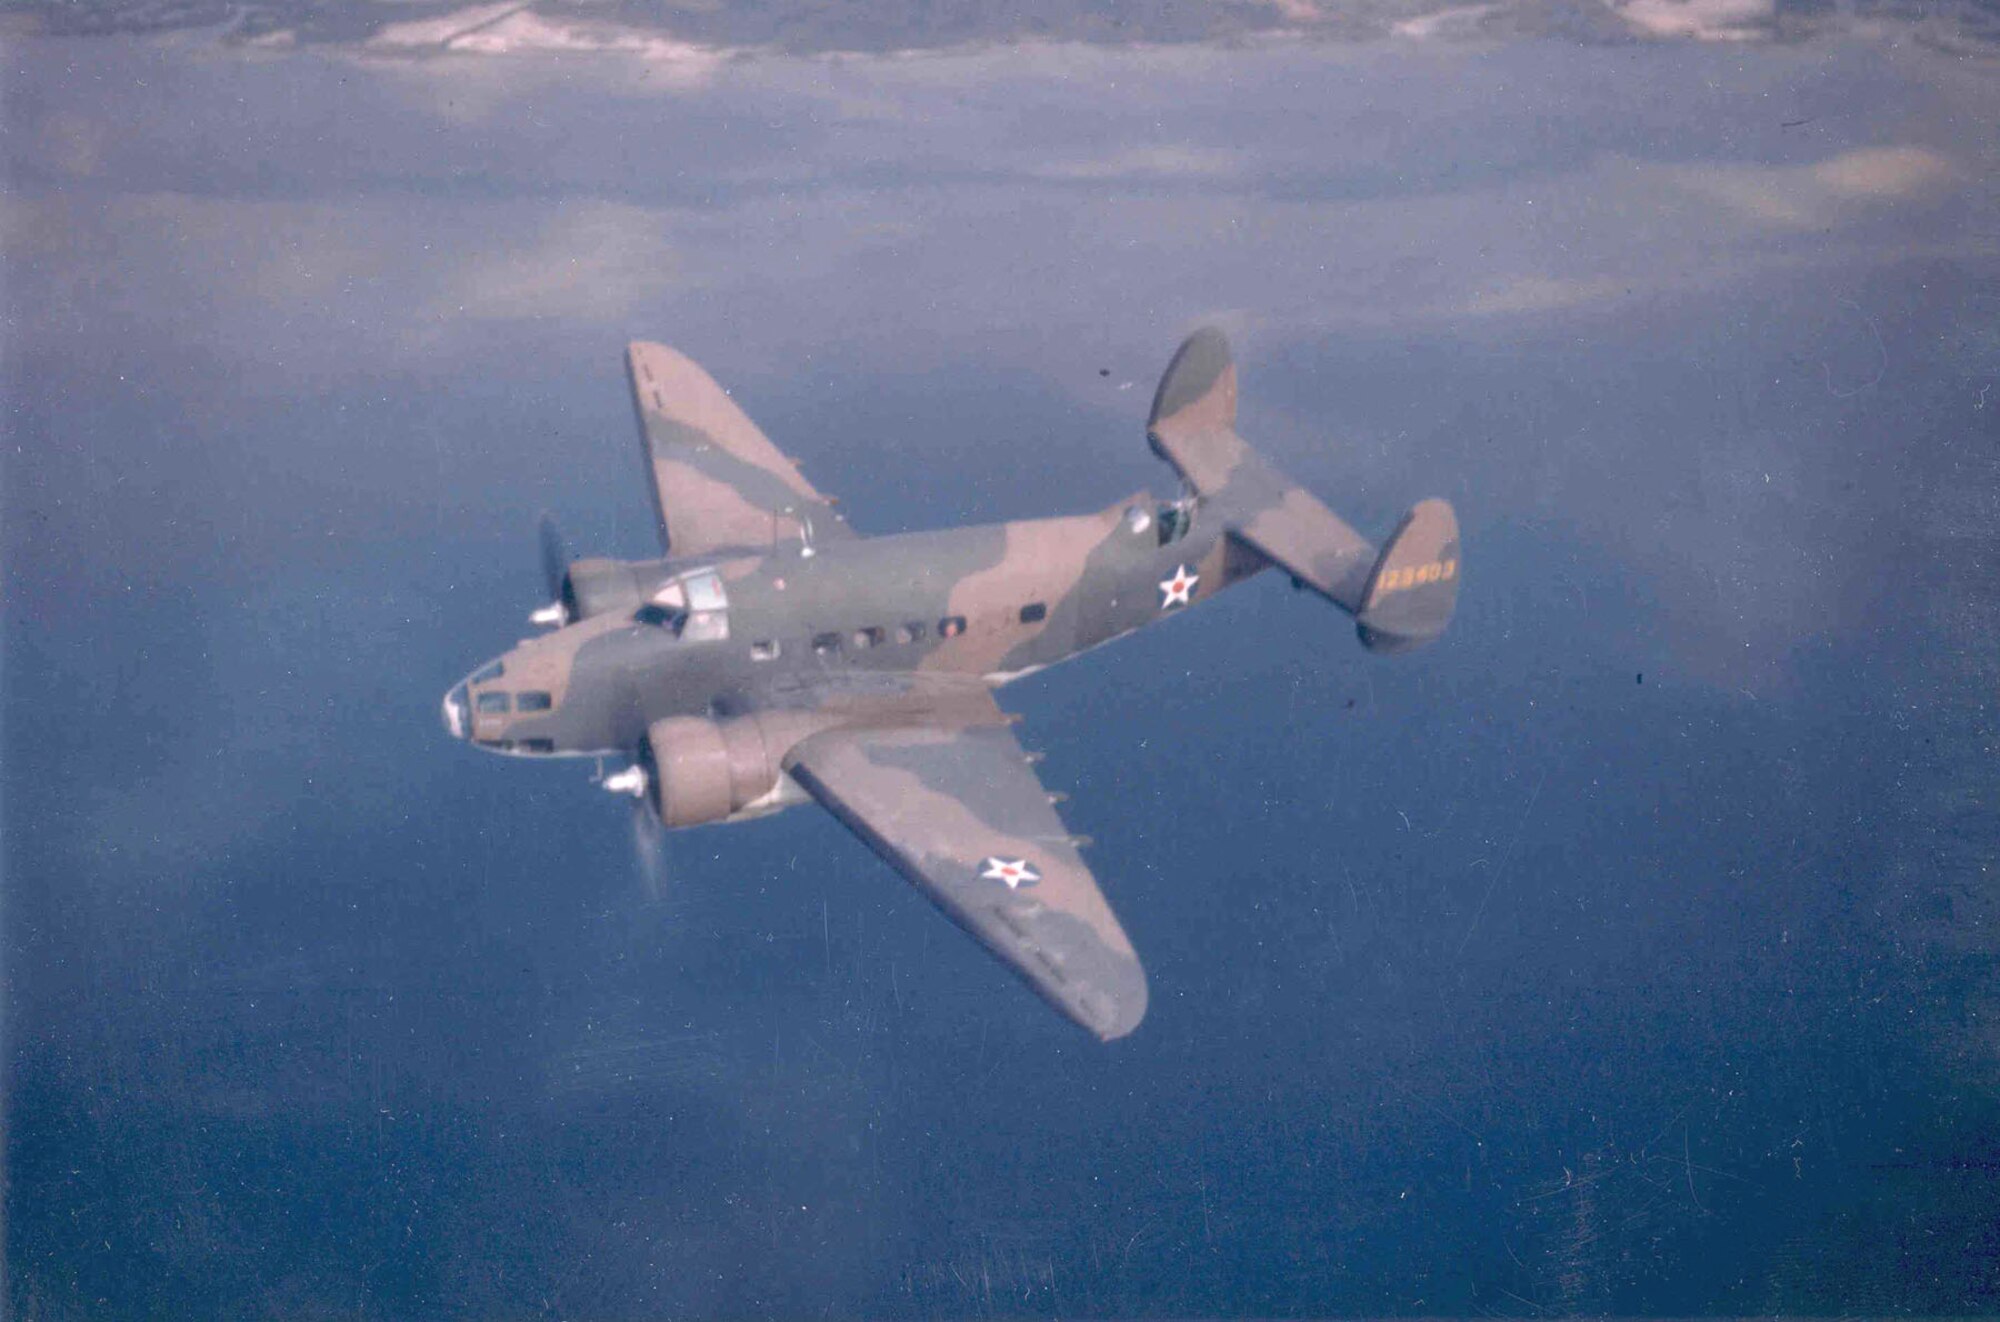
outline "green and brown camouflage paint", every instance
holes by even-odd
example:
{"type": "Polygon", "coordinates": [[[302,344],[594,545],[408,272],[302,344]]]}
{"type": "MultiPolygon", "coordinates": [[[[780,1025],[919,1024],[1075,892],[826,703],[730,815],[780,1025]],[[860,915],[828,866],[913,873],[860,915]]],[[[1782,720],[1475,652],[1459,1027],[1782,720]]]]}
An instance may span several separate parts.
{"type": "Polygon", "coordinates": [[[1175,614],[1274,564],[1356,615],[1364,643],[1398,651],[1435,638],[1450,617],[1459,580],[1456,519],[1442,500],[1419,504],[1381,554],[1326,506],[1273,468],[1235,432],[1237,371],[1219,331],[1191,335],[1170,364],[1155,399],[1147,435],[1192,494],[1169,502],[1141,493],[1092,513],[860,539],[706,372],[666,346],[634,342],[627,357],[667,559],[636,562],[577,561],[564,582],[565,626],[517,646],[446,695],[446,725],[483,748],[520,755],[625,755],[641,766],[652,809],[669,825],[745,819],[812,797],[832,811],[1067,1015],[1105,1039],[1131,1032],[1146,1010],[1145,978],[1135,952],[991,695],[1000,685],[1175,614]],[[693,577],[706,575],[728,599],[697,626],[666,604],[691,598],[693,577]],[[548,695],[547,710],[520,710],[521,692],[548,695]]]}

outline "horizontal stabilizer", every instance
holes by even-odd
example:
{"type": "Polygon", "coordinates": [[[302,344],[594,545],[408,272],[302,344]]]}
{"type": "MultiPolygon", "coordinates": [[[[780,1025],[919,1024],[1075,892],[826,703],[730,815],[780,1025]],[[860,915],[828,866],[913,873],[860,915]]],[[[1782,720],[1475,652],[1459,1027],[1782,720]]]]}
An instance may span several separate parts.
{"type": "Polygon", "coordinates": [[[1374,547],[1326,505],[1246,447],[1224,497],[1232,534],[1284,568],[1300,586],[1308,587],[1352,613],[1360,613],[1371,568],[1377,559],[1374,547]]]}
{"type": "Polygon", "coordinates": [[[1148,442],[1211,507],[1224,515],[1234,536],[1289,571],[1294,578],[1352,612],[1359,611],[1375,548],[1324,504],[1261,457],[1235,430],[1238,378],[1225,335],[1212,326],[1195,332],[1183,342],[1162,377],[1148,422],[1148,442]]]}
{"type": "Polygon", "coordinates": [[[1420,646],[1442,635],[1454,612],[1459,584],[1459,532],[1452,505],[1441,499],[1428,499],[1417,504],[1407,515],[1383,551],[1369,579],[1357,617],[1357,629],[1362,642],[1374,651],[1399,652],[1420,646]]]}

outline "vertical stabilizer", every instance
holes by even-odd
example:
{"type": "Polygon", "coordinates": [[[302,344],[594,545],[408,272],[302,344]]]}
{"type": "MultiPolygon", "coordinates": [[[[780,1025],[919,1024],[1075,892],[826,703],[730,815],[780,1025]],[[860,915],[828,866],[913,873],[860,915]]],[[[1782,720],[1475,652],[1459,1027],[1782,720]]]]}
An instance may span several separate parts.
{"type": "Polygon", "coordinates": [[[1390,652],[1410,650],[1442,635],[1454,612],[1459,584],[1459,532],[1452,505],[1441,499],[1428,499],[1417,504],[1407,515],[1383,551],[1368,582],[1356,620],[1361,641],[1372,650],[1390,652]]]}

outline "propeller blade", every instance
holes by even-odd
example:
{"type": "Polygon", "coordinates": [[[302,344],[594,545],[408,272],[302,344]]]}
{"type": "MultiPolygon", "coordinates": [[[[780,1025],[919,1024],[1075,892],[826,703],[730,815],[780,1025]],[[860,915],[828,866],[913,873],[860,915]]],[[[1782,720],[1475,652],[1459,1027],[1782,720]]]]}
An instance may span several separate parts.
{"type": "Polygon", "coordinates": [[[540,516],[538,524],[541,564],[545,585],[546,599],[551,602],[560,602],[562,593],[562,586],[568,562],[564,541],[552,515],[545,511],[540,516]]]}
{"type": "Polygon", "coordinates": [[[657,904],[661,899],[666,877],[666,829],[646,799],[639,797],[634,799],[631,812],[631,825],[635,862],[640,883],[651,903],[657,904]]]}

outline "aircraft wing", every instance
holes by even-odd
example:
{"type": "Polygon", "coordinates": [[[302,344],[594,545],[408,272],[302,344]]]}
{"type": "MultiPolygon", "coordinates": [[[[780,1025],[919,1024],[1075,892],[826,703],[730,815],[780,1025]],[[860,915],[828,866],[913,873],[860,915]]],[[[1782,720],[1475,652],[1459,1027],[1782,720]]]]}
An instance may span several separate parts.
{"type": "Polygon", "coordinates": [[[1130,1033],[1142,1019],[1148,1002],[1144,973],[1137,955],[989,692],[981,694],[983,713],[965,702],[951,722],[841,728],[810,736],[795,747],[785,762],[795,780],[1067,1016],[1106,1041],[1130,1033]]]}
{"type": "Polygon", "coordinates": [[[853,536],[828,499],[817,491],[708,374],[688,357],[665,345],[635,341],[628,346],[627,364],[653,482],[654,503],[663,547],[674,556],[703,555],[722,549],[758,549],[801,536],[802,528],[820,542],[853,536]]]}

